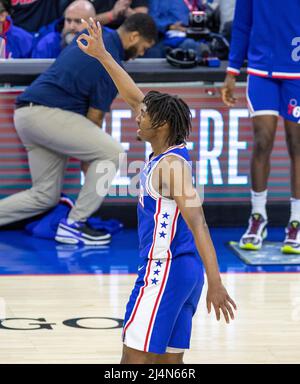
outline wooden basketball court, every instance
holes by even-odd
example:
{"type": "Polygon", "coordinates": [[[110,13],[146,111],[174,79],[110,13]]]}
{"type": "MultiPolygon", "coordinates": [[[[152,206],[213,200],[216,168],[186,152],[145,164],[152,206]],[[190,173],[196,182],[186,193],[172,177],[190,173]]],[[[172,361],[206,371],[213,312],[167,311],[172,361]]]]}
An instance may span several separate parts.
{"type": "MultiPolygon", "coordinates": [[[[0,277],[0,316],[1,320],[0,335],[1,344],[0,353],[0,363],[105,363],[110,364],[119,362],[122,348],[120,322],[123,318],[126,303],[135,279],[135,275],[112,275],[36,275],[16,276],[4,275],[0,277]]],[[[185,363],[300,363],[300,282],[299,273],[228,273],[222,275],[228,291],[236,300],[238,307],[235,321],[227,325],[224,320],[217,322],[213,314],[208,315],[205,306],[206,286],[194,320],[191,350],[186,352],[185,363]]]]}

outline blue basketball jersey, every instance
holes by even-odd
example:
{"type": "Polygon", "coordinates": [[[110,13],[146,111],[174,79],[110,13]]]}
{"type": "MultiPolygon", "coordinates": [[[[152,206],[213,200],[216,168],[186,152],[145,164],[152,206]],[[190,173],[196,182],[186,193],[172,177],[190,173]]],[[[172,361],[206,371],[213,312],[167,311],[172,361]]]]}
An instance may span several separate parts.
{"type": "Polygon", "coordinates": [[[161,196],[152,186],[152,177],[154,169],[164,157],[171,155],[189,161],[188,151],[184,145],[179,145],[170,148],[159,156],[150,158],[141,175],[140,194],[138,209],[140,248],[141,263],[138,269],[138,276],[127,305],[124,321],[123,332],[123,343],[131,348],[142,351],[162,354],[166,352],[173,353],[180,353],[189,348],[190,343],[193,315],[195,314],[204,282],[202,264],[197,252],[192,234],[180,213],[175,201],[161,196]]]}
{"type": "Polygon", "coordinates": [[[171,147],[158,156],[152,158],[147,162],[141,175],[140,186],[140,195],[138,207],[138,227],[140,246],[140,256],[145,259],[167,259],[176,257],[182,255],[193,254],[197,253],[193,237],[179,210],[175,201],[162,196],[152,187],[152,179],[153,171],[161,160],[166,157],[171,155],[176,156],[188,162],[190,161],[189,154],[184,144],[171,147]]]}

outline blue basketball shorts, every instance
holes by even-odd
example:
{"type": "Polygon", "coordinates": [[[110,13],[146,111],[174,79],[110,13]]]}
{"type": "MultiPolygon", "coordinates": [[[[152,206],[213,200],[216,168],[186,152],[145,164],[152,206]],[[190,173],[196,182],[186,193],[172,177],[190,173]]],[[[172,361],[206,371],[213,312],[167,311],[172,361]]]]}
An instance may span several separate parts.
{"type": "Polygon", "coordinates": [[[145,260],[138,268],[138,276],[126,308],[123,330],[123,341],[126,346],[137,350],[159,354],[170,353],[180,353],[189,348],[192,328],[192,318],[196,311],[203,285],[203,272],[202,263],[198,255],[191,254],[168,259],[145,260]]]}
{"type": "Polygon", "coordinates": [[[247,94],[247,99],[250,116],[253,117],[261,115],[269,115],[282,116],[285,120],[289,120],[300,124],[300,79],[277,79],[252,75],[248,75],[247,94]]]}

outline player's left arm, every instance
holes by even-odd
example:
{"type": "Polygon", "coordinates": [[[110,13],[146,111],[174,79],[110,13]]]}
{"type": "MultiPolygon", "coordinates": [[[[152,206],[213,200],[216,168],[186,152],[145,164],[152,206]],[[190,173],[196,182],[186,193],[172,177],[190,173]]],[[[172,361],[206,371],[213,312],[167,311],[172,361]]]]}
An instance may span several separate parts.
{"type": "Polygon", "coordinates": [[[136,113],[140,112],[141,105],[144,99],[144,94],[138,87],[133,80],[128,74],[114,59],[110,53],[106,50],[102,36],[102,31],[100,23],[90,18],[88,23],[83,20],[82,23],[87,30],[89,34],[82,33],[77,39],[77,43],[80,49],[85,53],[99,60],[115,84],[121,97],[125,100],[136,113]]]}
{"type": "Polygon", "coordinates": [[[204,264],[207,276],[208,287],[207,298],[207,307],[209,314],[211,310],[211,305],[213,305],[216,315],[218,321],[222,312],[227,323],[229,323],[230,318],[234,320],[234,314],[232,308],[236,309],[236,305],[227,292],[222,283],[219,270],[216,253],[210,235],[203,211],[200,197],[193,185],[191,170],[188,164],[183,159],[170,155],[161,161],[161,190],[163,195],[174,199],[183,217],[193,234],[197,249],[204,264]]]}

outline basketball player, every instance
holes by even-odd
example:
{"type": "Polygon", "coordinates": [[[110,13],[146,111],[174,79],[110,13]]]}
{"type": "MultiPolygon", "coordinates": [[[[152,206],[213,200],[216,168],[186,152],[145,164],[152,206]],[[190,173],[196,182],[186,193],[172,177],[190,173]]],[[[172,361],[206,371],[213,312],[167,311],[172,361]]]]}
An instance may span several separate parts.
{"type": "Polygon", "coordinates": [[[222,313],[227,323],[234,318],[233,308],[237,307],[228,294],[221,281],[215,252],[204,217],[199,196],[192,184],[192,178],[188,162],[190,157],[184,144],[189,134],[191,123],[191,116],[189,108],[180,98],[152,91],[145,96],[126,73],[106,50],[102,38],[101,26],[90,19],[90,25],[86,24],[89,34],[83,34],[77,40],[79,46],[85,53],[98,59],[112,78],[121,96],[133,109],[137,115],[136,119],[139,128],[137,134],[139,139],[150,142],[153,152],[141,175],[140,196],[138,207],[141,264],[138,270],[138,277],[128,303],[124,320],[123,337],[124,346],[121,363],[183,363],[184,350],[189,348],[191,332],[192,318],[195,313],[203,285],[203,272],[198,251],[204,264],[208,280],[207,307],[210,313],[212,304],[218,321],[222,313]]]}
{"type": "Polygon", "coordinates": [[[251,195],[252,211],[249,220],[248,228],[241,238],[239,243],[240,249],[253,250],[259,250],[267,236],[267,227],[268,221],[266,209],[267,195],[267,183],[270,170],[270,159],[276,132],[279,115],[283,117],[288,151],[291,162],[291,209],[289,221],[286,227],[286,236],[282,246],[281,251],[286,254],[300,254],[300,65],[300,25],[298,17],[300,13],[300,2],[292,0],[275,0],[271,2],[258,0],[237,0],[233,25],[229,62],[227,74],[222,91],[222,97],[225,104],[231,107],[235,105],[236,101],[234,96],[235,80],[246,57],[248,58],[248,81],[247,94],[248,106],[253,125],[254,139],[251,163],[251,178],[252,186],[251,195]]]}

